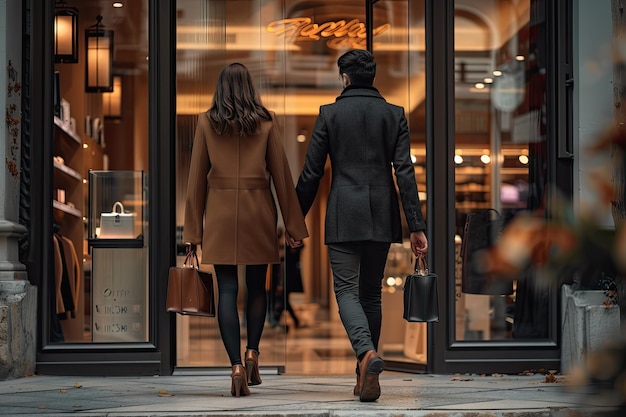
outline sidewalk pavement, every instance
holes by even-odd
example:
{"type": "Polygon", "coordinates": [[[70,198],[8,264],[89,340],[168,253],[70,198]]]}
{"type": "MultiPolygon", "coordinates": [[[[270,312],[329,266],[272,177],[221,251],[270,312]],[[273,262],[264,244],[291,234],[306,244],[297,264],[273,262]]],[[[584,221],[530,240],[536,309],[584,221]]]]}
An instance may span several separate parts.
{"type": "Polygon", "coordinates": [[[355,379],[351,376],[295,376],[262,374],[263,385],[251,387],[251,396],[236,398],[230,395],[230,376],[225,370],[223,374],[189,373],[183,375],[130,377],[34,376],[0,382],[0,415],[13,416],[36,415],[57,416],[71,414],[83,416],[217,416],[332,417],[445,417],[565,417],[626,416],[625,412],[616,409],[609,398],[593,391],[590,387],[571,388],[564,378],[557,377],[555,382],[547,382],[545,375],[443,375],[384,372],[380,376],[382,395],[376,403],[361,403],[352,393],[355,379]]]}

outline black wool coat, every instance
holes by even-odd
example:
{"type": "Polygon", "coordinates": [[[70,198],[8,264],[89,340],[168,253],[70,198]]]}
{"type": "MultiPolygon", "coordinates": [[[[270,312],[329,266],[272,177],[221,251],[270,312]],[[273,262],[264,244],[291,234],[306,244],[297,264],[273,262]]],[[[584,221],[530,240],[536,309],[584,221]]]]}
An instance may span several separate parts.
{"type": "Polygon", "coordinates": [[[325,244],[359,241],[402,242],[402,229],[397,191],[394,182],[394,172],[408,226],[410,232],[425,230],[410,152],[410,139],[407,121],[402,107],[387,103],[377,89],[371,86],[349,85],[337,99],[335,103],[321,106],[306,156],[305,163],[296,187],[299,201],[304,213],[308,212],[315,198],[328,155],[331,163],[332,179],[325,220],[325,244]]]}

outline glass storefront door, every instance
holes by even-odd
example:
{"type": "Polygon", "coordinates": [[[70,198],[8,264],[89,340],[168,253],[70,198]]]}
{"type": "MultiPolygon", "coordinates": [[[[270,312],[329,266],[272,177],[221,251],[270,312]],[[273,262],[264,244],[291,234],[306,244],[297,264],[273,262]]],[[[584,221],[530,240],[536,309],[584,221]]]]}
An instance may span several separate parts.
{"type": "MultiPolygon", "coordinates": [[[[283,142],[296,180],[302,165],[319,106],[333,101],[342,92],[336,62],[341,54],[350,49],[367,47],[366,30],[366,9],[363,1],[359,0],[338,3],[331,1],[316,2],[220,1],[178,0],[177,5],[177,201],[177,224],[182,227],[188,164],[197,115],[209,108],[218,72],[224,65],[238,60],[250,69],[265,105],[277,113],[283,134],[283,142]]],[[[390,102],[404,107],[410,122],[412,146],[422,199],[426,201],[425,146],[424,1],[379,1],[374,4],[372,21],[373,49],[379,67],[375,85],[390,102]]],[[[311,327],[324,326],[322,332],[330,325],[327,338],[341,339],[335,344],[328,340],[309,356],[310,363],[302,365],[298,372],[317,372],[316,359],[333,361],[337,354],[348,366],[339,365],[334,371],[353,370],[354,359],[345,335],[333,329],[340,325],[332,289],[332,279],[323,238],[324,203],[329,187],[328,181],[321,186],[318,198],[307,219],[311,236],[306,242],[301,258],[303,291],[297,299],[303,318],[311,327]]],[[[425,362],[425,327],[406,324],[397,308],[402,297],[401,280],[412,271],[411,260],[406,258],[407,246],[395,244],[390,256],[394,257],[385,275],[382,350],[392,361],[425,362]]],[[[177,317],[177,366],[223,366],[228,363],[215,319],[177,317]]],[[[268,321],[262,338],[263,366],[285,366],[290,340],[286,336],[285,325],[274,326],[268,321]]],[[[185,248],[180,241],[178,262],[182,262],[185,248]]],[[[267,287],[272,298],[272,277],[268,276],[267,287]]],[[[177,233],[182,240],[182,228],[177,233]]]]}
{"type": "MultiPolygon", "coordinates": [[[[425,1],[393,1],[387,0],[373,3],[372,26],[373,41],[371,48],[377,62],[377,73],[375,84],[387,101],[404,107],[409,124],[411,139],[411,150],[424,218],[428,218],[426,211],[428,199],[426,164],[426,106],[425,35],[425,1]]],[[[414,270],[413,258],[408,240],[409,232],[405,227],[403,244],[392,244],[383,280],[383,323],[379,350],[384,357],[388,368],[401,369],[422,369],[427,361],[427,325],[423,323],[407,323],[402,316],[404,278],[414,270]]]]}
{"type": "MultiPolygon", "coordinates": [[[[176,38],[176,80],[177,84],[176,105],[176,146],[177,152],[176,175],[176,219],[178,240],[177,251],[177,262],[182,265],[186,249],[182,239],[187,182],[190,156],[198,114],[206,111],[210,106],[218,74],[225,65],[235,62],[243,63],[250,71],[265,106],[276,113],[284,134],[284,145],[288,153],[292,154],[297,144],[295,140],[297,133],[290,128],[286,113],[285,78],[285,50],[282,40],[265,28],[272,22],[281,20],[283,15],[281,5],[258,1],[232,1],[178,0],[177,5],[176,38]]],[[[177,356],[176,361],[179,367],[219,367],[230,366],[221,338],[216,318],[178,316],[176,323],[177,356]]],[[[259,348],[262,353],[262,367],[284,369],[286,349],[284,328],[266,325],[259,348]]],[[[242,314],[246,295],[243,268],[239,268],[239,310],[242,314]]],[[[243,313],[239,319],[242,326],[242,346],[245,346],[245,322],[243,313]]],[[[274,269],[269,269],[266,283],[269,289],[274,269]]],[[[198,256],[203,256],[199,247],[198,256]]]]}
{"type": "Polygon", "coordinates": [[[544,169],[546,158],[546,65],[543,46],[543,22],[536,13],[531,12],[531,0],[513,3],[503,2],[455,1],[455,171],[457,271],[455,285],[455,337],[457,341],[484,341],[544,339],[549,337],[549,305],[553,297],[548,286],[542,284],[535,271],[529,270],[506,282],[490,281],[482,271],[479,255],[474,249],[483,243],[495,243],[501,226],[505,226],[522,210],[532,212],[545,206],[546,173],[544,169]],[[472,234],[477,227],[486,232],[480,244],[472,234]],[[493,225],[493,230],[483,229],[485,224],[493,225]]]}
{"type": "MultiPolygon", "coordinates": [[[[528,260],[524,254],[492,247],[504,235],[519,248],[531,248],[546,230],[540,227],[533,231],[533,225],[551,216],[551,195],[554,191],[549,184],[556,184],[558,131],[565,122],[560,117],[558,102],[566,99],[551,91],[563,75],[558,71],[560,62],[550,58],[551,39],[565,39],[565,31],[557,32],[548,22],[563,18],[554,5],[539,0],[507,1],[455,0],[448,12],[454,19],[454,55],[448,61],[453,77],[453,128],[449,133],[454,142],[445,155],[452,167],[454,194],[447,206],[452,206],[454,249],[451,274],[455,281],[447,283],[447,324],[445,332],[446,352],[436,365],[440,369],[472,370],[486,372],[512,372],[558,366],[558,338],[557,285],[542,273],[541,259],[528,260]],[[510,267],[518,261],[519,270],[510,267]]],[[[568,173],[560,178],[566,185],[568,173]]]]}

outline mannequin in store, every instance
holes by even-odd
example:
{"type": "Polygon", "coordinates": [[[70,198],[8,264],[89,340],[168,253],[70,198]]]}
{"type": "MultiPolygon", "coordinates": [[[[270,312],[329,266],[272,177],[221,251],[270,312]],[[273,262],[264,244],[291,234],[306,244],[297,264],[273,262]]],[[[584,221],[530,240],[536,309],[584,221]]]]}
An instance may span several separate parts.
{"type": "Polygon", "coordinates": [[[193,252],[197,245],[202,245],[202,264],[213,264],[217,280],[219,296],[217,313],[220,333],[232,366],[231,394],[236,397],[249,395],[249,385],[261,384],[258,364],[259,346],[267,312],[266,276],[268,265],[279,263],[279,246],[276,234],[277,226],[277,209],[271,188],[273,184],[286,230],[285,239],[289,246],[297,248],[308,235],[303,215],[299,206],[287,158],[279,136],[275,115],[262,105],[247,68],[237,62],[223,68],[219,75],[211,107],[199,116],[193,144],[187,192],[183,238],[193,252]],[[237,302],[238,286],[238,265],[245,265],[247,342],[244,367],[241,353],[240,326],[237,302]]]}
{"type": "Polygon", "coordinates": [[[410,235],[411,248],[415,256],[422,256],[427,252],[428,242],[410,152],[410,136],[403,108],[388,103],[373,85],[376,72],[376,64],[371,53],[364,50],[350,50],[337,60],[343,91],[333,104],[321,106],[307,152],[304,166],[297,185],[297,192],[303,212],[308,212],[315,198],[328,155],[332,166],[332,181],[326,212],[325,237],[334,279],[334,289],[341,319],[357,358],[357,382],[353,392],[364,402],[377,400],[380,395],[379,375],[384,368],[384,362],[377,352],[381,329],[381,294],[383,273],[391,242],[402,242],[402,226],[396,189],[393,178],[395,174],[410,235]]]}

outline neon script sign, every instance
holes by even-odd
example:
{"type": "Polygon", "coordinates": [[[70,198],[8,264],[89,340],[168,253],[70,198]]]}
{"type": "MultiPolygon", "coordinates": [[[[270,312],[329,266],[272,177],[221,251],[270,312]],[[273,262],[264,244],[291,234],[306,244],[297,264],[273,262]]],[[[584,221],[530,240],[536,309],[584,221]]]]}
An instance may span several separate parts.
{"type": "MultiPolygon", "coordinates": [[[[356,19],[349,20],[329,21],[321,24],[313,23],[312,19],[308,17],[299,17],[297,18],[291,18],[275,21],[267,25],[267,31],[290,39],[294,42],[301,41],[316,41],[323,38],[327,39],[326,44],[329,48],[336,49],[342,49],[348,47],[356,48],[357,47],[364,48],[366,41],[366,31],[365,24],[356,19]]],[[[388,22],[373,29],[373,36],[375,37],[390,29],[391,25],[388,22]]]]}

